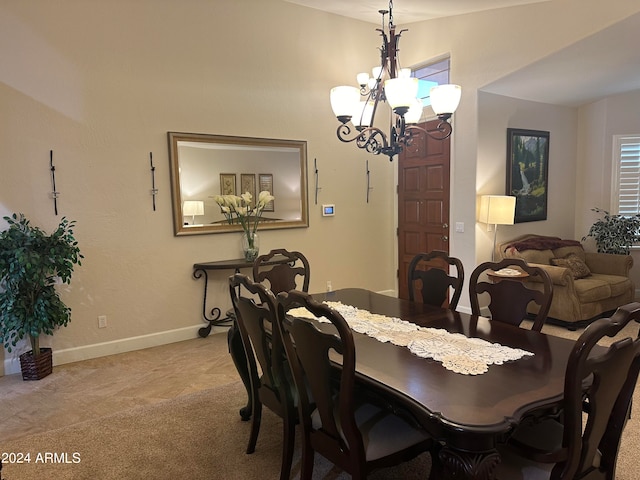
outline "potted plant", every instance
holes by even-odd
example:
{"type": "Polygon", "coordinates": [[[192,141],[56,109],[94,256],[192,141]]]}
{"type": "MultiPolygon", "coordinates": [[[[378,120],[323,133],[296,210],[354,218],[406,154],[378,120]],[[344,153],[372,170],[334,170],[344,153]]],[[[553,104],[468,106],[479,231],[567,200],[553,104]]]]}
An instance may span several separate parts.
{"type": "Polygon", "coordinates": [[[606,211],[599,208],[592,208],[591,210],[600,214],[604,217],[596,221],[591,227],[587,235],[581,239],[584,241],[588,237],[594,238],[598,252],[628,255],[632,245],[640,240],[640,214],[627,216],[621,215],[613,215],[606,211]]]}
{"type": "Polygon", "coordinates": [[[62,302],[56,289],[56,283],[70,283],[74,265],[80,265],[83,258],[73,234],[75,223],[63,217],[56,230],[50,236],[39,228],[31,225],[24,215],[15,213],[10,217],[3,217],[8,224],[8,228],[0,233],[0,341],[9,352],[25,337],[29,338],[31,350],[20,355],[22,375],[24,380],[37,380],[52,372],[52,357],[50,348],[40,348],[40,334],[52,335],[55,327],[66,326],[70,320],[71,309],[62,302]]]}

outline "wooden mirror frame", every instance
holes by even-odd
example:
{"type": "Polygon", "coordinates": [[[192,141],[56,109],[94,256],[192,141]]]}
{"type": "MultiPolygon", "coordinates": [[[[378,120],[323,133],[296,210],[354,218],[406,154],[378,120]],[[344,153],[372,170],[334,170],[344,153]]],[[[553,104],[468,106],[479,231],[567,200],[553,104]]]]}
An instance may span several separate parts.
{"type": "Polygon", "coordinates": [[[236,195],[241,195],[240,186],[253,185],[250,176],[254,175],[256,197],[265,184],[270,184],[275,200],[264,212],[258,230],[308,227],[307,149],[305,141],[256,138],[203,134],[168,132],[168,139],[174,230],[175,236],[221,233],[241,231],[241,225],[227,223],[213,197],[224,193],[221,187],[223,180],[234,187],[236,195]],[[199,220],[203,223],[187,223],[183,214],[183,203],[190,200],[203,201],[205,213],[199,220]],[[192,158],[201,155],[202,159],[185,159],[185,153],[194,148],[192,158]]]}

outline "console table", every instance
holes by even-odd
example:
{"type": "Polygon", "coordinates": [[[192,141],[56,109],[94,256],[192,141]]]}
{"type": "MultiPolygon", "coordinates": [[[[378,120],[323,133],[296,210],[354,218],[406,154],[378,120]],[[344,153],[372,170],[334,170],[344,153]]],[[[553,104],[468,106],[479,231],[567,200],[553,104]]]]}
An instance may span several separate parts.
{"type": "MultiPolygon", "coordinates": [[[[241,268],[252,268],[254,263],[243,259],[237,259],[197,263],[193,264],[193,276],[195,280],[204,277],[204,286],[202,314],[205,322],[209,322],[207,326],[201,328],[198,332],[199,336],[205,338],[210,334],[212,327],[228,323],[234,320],[233,311],[228,311],[223,318],[220,318],[222,314],[220,308],[216,307],[212,308],[209,314],[207,311],[207,303],[208,271],[231,270],[238,274],[241,268]]],[[[276,255],[270,261],[261,263],[264,265],[273,265],[282,263],[286,263],[287,259],[280,255],[276,255]]]]}
{"type": "Polygon", "coordinates": [[[227,312],[223,318],[221,318],[222,313],[219,307],[213,307],[208,314],[207,309],[208,271],[231,270],[238,274],[241,268],[249,268],[253,266],[253,262],[250,262],[244,259],[237,259],[198,263],[193,265],[193,275],[194,279],[199,279],[204,277],[204,286],[202,314],[205,321],[208,325],[199,329],[198,333],[200,337],[204,338],[209,335],[213,326],[225,324],[233,320],[233,316],[227,312]]]}

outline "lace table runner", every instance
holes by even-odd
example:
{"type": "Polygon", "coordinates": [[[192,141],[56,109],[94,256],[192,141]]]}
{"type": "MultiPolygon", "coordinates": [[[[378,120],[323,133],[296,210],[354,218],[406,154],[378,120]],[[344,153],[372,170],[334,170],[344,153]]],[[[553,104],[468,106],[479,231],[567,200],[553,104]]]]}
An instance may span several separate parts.
{"type": "MultiPolygon", "coordinates": [[[[374,338],[381,342],[389,342],[395,345],[407,347],[412,353],[420,357],[433,359],[441,363],[447,369],[456,373],[468,375],[477,375],[487,372],[489,365],[498,365],[527,356],[533,356],[533,353],[520,349],[505,346],[477,338],[471,338],[459,333],[450,333],[443,329],[424,327],[393,317],[389,317],[371,312],[338,302],[324,302],[325,304],[339,312],[354,331],[374,338]]],[[[315,318],[305,307],[289,310],[288,314],[296,317],[313,318],[321,322],[330,322],[325,318],[315,318]]]]}

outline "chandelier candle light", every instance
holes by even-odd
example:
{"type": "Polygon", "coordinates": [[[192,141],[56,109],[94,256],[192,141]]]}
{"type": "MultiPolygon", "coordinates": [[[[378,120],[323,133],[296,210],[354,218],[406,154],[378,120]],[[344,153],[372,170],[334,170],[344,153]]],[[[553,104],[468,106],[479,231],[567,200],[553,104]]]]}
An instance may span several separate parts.
{"type": "Polygon", "coordinates": [[[430,94],[432,108],[440,121],[435,130],[427,130],[417,126],[422,114],[423,105],[421,99],[417,98],[419,79],[411,76],[411,70],[407,68],[401,70],[398,57],[398,44],[403,30],[396,34],[393,22],[393,0],[389,4],[389,10],[379,10],[382,17],[382,28],[378,30],[383,40],[381,51],[381,65],[372,69],[373,77],[369,77],[368,73],[361,73],[356,76],[359,87],[345,86],[334,87],[331,91],[330,99],[333,112],[341,123],[337,130],[337,136],[343,142],[355,142],[358,147],[370,153],[387,155],[391,161],[395,155],[401,152],[404,146],[410,145],[414,134],[421,132],[437,140],[444,140],[452,134],[452,127],[449,120],[457,108],[461,95],[461,86],[451,84],[439,85],[431,89],[430,94]],[[392,111],[391,130],[389,136],[373,125],[378,106],[381,101],[387,101],[392,111]],[[388,30],[385,30],[384,19],[387,12],[389,16],[388,30]]]}
{"type": "Polygon", "coordinates": [[[243,251],[245,260],[252,262],[257,258],[259,251],[259,247],[258,236],[256,231],[265,206],[276,198],[267,191],[260,191],[256,205],[251,208],[252,196],[248,191],[240,196],[232,195],[218,195],[214,196],[214,200],[221,208],[223,214],[229,224],[240,224],[243,230],[243,251]]]}

